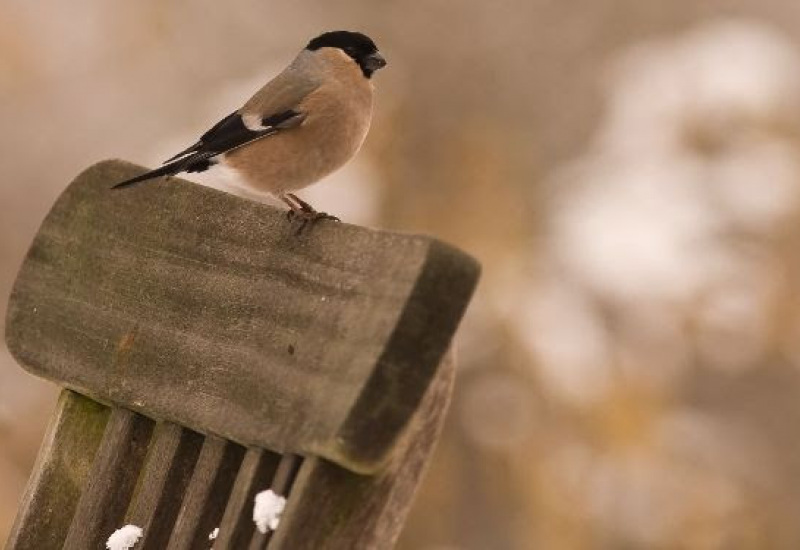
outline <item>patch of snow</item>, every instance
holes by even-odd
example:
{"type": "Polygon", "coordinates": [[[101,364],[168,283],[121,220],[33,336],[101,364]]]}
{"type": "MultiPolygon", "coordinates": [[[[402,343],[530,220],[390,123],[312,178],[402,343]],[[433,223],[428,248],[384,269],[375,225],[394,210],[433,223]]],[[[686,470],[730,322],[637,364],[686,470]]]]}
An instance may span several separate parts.
{"type": "Polygon", "coordinates": [[[115,531],[108,539],[106,543],[106,548],[109,550],[128,550],[134,547],[134,546],[143,535],[143,529],[134,525],[127,525],[115,531]]]}
{"type": "Polygon", "coordinates": [[[261,533],[265,533],[269,530],[276,530],[279,524],[280,517],[284,510],[286,503],[285,497],[278,495],[271,490],[266,490],[256,494],[253,515],[253,520],[261,533]]]}

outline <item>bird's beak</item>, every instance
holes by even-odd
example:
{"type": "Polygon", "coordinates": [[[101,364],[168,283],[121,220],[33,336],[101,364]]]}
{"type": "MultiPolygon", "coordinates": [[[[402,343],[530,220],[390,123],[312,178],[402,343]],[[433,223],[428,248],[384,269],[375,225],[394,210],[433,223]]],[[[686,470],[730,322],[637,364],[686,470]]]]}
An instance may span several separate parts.
{"type": "Polygon", "coordinates": [[[384,67],[387,63],[385,59],[378,51],[367,56],[364,60],[364,66],[369,72],[373,72],[379,69],[384,67]]]}

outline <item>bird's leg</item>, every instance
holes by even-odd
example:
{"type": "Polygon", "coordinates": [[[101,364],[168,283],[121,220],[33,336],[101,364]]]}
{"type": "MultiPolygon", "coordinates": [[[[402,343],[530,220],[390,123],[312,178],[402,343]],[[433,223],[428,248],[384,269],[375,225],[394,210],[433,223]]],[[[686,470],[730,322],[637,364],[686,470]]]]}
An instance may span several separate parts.
{"type": "Polygon", "coordinates": [[[305,213],[312,216],[316,219],[330,219],[336,221],[340,221],[338,217],[322,212],[316,211],[310,204],[293,194],[289,193],[286,196],[297,204],[300,210],[305,213]]]}
{"type": "Polygon", "coordinates": [[[299,205],[295,204],[291,199],[289,199],[287,195],[281,195],[280,197],[282,201],[288,205],[290,209],[286,213],[287,220],[291,222],[294,217],[295,213],[299,209],[299,205]]]}
{"type": "Polygon", "coordinates": [[[327,219],[335,221],[340,221],[338,217],[322,212],[318,212],[308,203],[291,193],[281,194],[281,199],[288,205],[290,209],[287,213],[287,219],[292,222],[297,218],[300,222],[297,232],[299,234],[309,223],[313,223],[322,219],[327,219]]]}

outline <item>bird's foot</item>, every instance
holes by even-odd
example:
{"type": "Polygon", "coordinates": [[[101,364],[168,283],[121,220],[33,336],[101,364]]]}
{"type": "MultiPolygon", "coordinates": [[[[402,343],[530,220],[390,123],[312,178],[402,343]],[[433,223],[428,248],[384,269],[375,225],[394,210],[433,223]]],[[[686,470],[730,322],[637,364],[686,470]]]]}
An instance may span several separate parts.
{"type": "Polygon", "coordinates": [[[321,220],[331,220],[337,222],[341,221],[338,217],[322,212],[315,211],[313,212],[308,212],[304,210],[289,210],[287,213],[287,218],[289,222],[296,225],[295,234],[300,235],[306,228],[311,226],[321,220]]]}
{"type": "Polygon", "coordinates": [[[315,210],[312,206],[295,195],[291,194],[287,194],[282,198],[291,208],[286,212],[287,220],[291,223],[297,223],[297,228],[295,232],[298,236],[303,230],[321,220],[331,220],[336,222],[340,222],[339,218],[330,214],[315,210]]]}

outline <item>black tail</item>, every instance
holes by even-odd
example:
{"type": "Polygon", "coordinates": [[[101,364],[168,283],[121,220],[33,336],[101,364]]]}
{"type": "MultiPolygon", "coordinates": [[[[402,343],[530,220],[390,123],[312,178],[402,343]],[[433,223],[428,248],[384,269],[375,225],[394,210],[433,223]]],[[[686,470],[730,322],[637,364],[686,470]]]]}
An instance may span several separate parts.
{"type": "Polygon", "coordinates": [[[206,170],[211,164],[210,155],[201,153],[167,163],[163,166],[140,175],[118,183],[112,186],[112,189],[116,189],[128,187],[148,180],[163,176],[170,176],[175,175],[181,172],[198,172],[206,170]]]}

